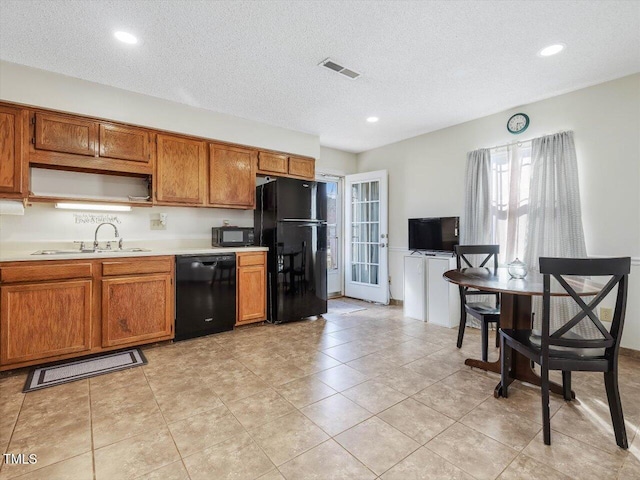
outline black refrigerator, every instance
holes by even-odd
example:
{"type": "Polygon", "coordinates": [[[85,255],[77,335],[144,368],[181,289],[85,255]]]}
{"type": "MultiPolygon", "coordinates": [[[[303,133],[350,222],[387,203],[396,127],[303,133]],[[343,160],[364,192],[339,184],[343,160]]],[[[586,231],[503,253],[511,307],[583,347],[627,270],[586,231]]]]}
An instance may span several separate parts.
{"type": "Polygon", "coordinates": [[[327,214],[326,183],[285,178],[277,178],[257,187],[256,196],[257,205],[254,221],[256,244],[268,247],[267,262],[267,312],[269,321],[278,324],[327,313],[327,229],[326,222],[327,214]]]}

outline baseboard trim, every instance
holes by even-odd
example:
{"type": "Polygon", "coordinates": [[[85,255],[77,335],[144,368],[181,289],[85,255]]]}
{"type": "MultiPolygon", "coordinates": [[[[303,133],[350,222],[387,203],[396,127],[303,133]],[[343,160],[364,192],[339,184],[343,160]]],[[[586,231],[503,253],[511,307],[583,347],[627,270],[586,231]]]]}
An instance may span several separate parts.
{"type": "Polygon", "coordinates": [[[390,299],[389,304],[389,305],[398,306],[403,306],[403,300],[395,299],[390,299]]]}
{"type": "Polygon", "coordinates": [[[629,349],[631,348],[620,347],[620,354],[626,356],[638,359],[640,359],[640,352],[639,350],[629,349]]]}

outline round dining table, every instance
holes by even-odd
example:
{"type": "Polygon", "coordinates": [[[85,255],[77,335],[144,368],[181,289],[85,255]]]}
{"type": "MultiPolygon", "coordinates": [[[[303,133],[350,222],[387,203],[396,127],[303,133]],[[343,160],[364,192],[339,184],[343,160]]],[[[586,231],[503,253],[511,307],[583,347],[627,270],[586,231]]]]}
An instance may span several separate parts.
{"type": "MultiPolygon", "coordinates": [[[[532,296],[543,296],[543,275],[532,271],[523,279],[512,278],[509,274],[507,268],[468,268],[457,270],[449,270],[443,274],[444,279],[461,287],[467,287],[484,291],[501,293],[500,308],[500,327],[506,329],[532,330],[532,296]]],[[[509,383],[515,379],[540,386],[540,377],[533,369],[528,358],[513,349],[511,357],[511,376],[509,383]]],[[[587,278],[577,277],[566,277],[566,281],[581,296],[596,295],[602,288],[601,284],[587,278]]],[[[465,365],[476,368],[497,373],[501,372],[501,360],[490,362],[470,358],[465,360],[465,365]]],[[[570,296],[552,277],[551,286],[551,296],[570,296]]],[[[549,389],[555,393],[562,395],[562,386],[552,381],[549,389]]],[[[496,398],[502,396],[502,386],[500,382],[493,391],[496,398]]]]}

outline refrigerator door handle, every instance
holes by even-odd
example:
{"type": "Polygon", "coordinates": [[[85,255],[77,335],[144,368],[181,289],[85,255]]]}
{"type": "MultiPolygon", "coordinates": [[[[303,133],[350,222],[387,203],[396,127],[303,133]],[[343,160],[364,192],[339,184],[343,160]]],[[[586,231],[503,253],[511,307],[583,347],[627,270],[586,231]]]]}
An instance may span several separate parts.
{"type": "Polygon", "coordinates": [[[310,223],[320,224],[324,224],[328,223],[325,220],[309,219],[285,218],[287,219],[283,219],[279,221],[284,222],[301,222],[310,223]]]}

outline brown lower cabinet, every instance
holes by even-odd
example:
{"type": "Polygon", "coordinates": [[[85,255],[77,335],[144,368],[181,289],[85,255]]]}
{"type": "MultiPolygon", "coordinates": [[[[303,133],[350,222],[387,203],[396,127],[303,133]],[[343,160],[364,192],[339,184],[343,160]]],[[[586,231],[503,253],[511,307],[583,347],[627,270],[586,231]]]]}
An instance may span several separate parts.
{"type": "Polygon", "coordinates": [[[266,320],[266,252],[237,253],[237,318],[236,325],[241,325],[266,320]]]}
{"type": "Polygon", "coordinates": [[[108,347],[126,345],[136,342],[142,342],[172,335],[173,327],[173,309],[170,300],[172,293],[172,279],[170,274],[162,274],[117,278],[102,279],[102,347],[108,347]]]}
{"type": "Polygon", "coordinates": [[[158,341],[173,339],[174,297],[173,283],[174,269],[174,256],[153,257],[119,258],[63,261],[9,262],[0,264],[0,371],[158,341]]]}
{"type": "Polygon", "coordinates": [[[6,365],[32,361],[68,354],[80,354],[91,350],[92,283],[91,279],[74,280],[8,285],[0,287],[0,365],[6,365]]]}

